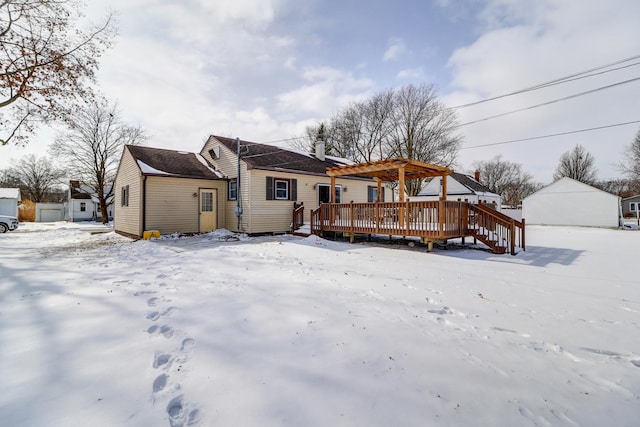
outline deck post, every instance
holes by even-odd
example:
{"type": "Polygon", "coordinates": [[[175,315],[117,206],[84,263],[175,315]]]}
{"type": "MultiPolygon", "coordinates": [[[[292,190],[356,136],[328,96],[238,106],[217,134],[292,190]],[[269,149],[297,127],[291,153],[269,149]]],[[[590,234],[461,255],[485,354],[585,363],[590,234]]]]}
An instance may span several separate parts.
{"type": "MultiPolygon", "coordinates": [[[[399,202],[404,202],[405,180],[405,170],[404,166],[400,167],[398,172],[399,186],[399,202]]],[[[404,227],[404,215],[403,208],[401,205],[400,210],[398,215],[399,225],[401,228],[404,227]]]]}
{"type": "Polygon", "coordinates": [[[510,222],[510,247],[511,255],[515,255],[515,220],[512,219],[510,222]]]}
{"type": "Polygon", "coordinates": [[[350,226],[351,234],[354,234],[354,203],[352,200],[350,203],[350,226]]]}
{"type": "Polygon", "coordinates": [[[336,185],[335,176],[331,176],[330,181],[330,195],[329,199],[330,207],[330,225],[334,224],[336,217],[334,204],[336,203],[335,197],[335,193],[336,185]]]}

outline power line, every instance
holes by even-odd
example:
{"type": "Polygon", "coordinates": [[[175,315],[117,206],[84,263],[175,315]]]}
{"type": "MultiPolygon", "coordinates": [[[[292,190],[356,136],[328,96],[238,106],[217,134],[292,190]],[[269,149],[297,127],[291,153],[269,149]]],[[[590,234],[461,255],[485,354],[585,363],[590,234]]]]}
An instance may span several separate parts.
{"type": "Polygon", "coordinates": [[[486,117],[476,120],[458,125],[455,127],[461,127],[485,121],[528,110],[575,98],[589,94],[634,82],[640,80],[640,77],[636,77],[625,81],[618,82],[608,85],[575,94],[531,106],[510,111],[486,117]]]}
{"type": "Polygon", "coordinates": [[[478,148],[492,146],[509,144],[514,143],[547,138],[585,132],[610,128],[640,123],[640,120],[626,122],[583,129],[544,135],[526,138],[517,139],[493,143],[484,144],[465,147],[461,147],[460,150],[478,148]]]}
{"type": "Polygon", "coordinates": [[[637,65],[639,63],[631,64],[602,72],[591,74],[587,73],[591,73],[640,58],[640,54],[635,56],[604,65],[556,79],[505,94],[469,103],[447,108],[448,109],[457,109],[472,106],[507,97],[556,85],[584,78],[602,74],[637,65]]]}

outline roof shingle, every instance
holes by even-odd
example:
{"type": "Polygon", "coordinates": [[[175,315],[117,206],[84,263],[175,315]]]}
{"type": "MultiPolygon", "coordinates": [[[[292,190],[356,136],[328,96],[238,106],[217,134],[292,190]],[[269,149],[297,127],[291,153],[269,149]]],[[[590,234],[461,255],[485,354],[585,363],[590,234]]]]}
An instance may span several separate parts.
{"type": "Polygon", "coordinates": [[[138,163],[143,175],[160,176],[169,176],[186,178],[207,179],[221,179],[222,175],[216,171],[208,162],[198,154],[182,151],[178,151],[139,146],[127,145],[127,149],[138,163]],[[144,168],[145,165],[150,168],[144,168]]]}

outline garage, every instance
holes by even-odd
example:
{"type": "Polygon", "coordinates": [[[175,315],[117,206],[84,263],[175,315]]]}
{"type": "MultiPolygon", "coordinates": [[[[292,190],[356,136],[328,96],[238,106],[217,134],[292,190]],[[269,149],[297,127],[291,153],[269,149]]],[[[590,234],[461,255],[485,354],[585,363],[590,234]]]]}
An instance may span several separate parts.
{"type": "Polygon", "coordinates": [[[60,203],[36,203],[36,222],[49,222],[64,221],[64,204],[60,203]]]}
{"type": "Polygon", "coordinates": [[[620,197],[606,192],[581,182],[567,177],[564,177],[525,198],[523,204],[522,214],[528,225],[557,225],[607,227],[619,227],[620,197]]]}

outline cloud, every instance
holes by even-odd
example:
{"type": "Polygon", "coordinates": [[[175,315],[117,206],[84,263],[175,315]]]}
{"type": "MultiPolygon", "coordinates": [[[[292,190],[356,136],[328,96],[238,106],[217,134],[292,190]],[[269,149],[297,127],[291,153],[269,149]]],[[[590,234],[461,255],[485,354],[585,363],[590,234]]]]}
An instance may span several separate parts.
{"type": "MultiPolygon", "coordinates": [[[[640,51],[640,28],[636,25],[640,12],[640,3],[634,0],[618,0],[605,3],[564,0],[543,0],[528,10],[522,1],[491,0],[487,4],[478,23],[484,31],[473,44],[456,50],[451,56],[448,65],[452,73],[452,90],[445,99],[448,105],[455,105],[503,94],[635,55],[640,51]]],[[[640,98],[636,96],[640,82],[460,128],[466,139],[465,146],[491,143],[617,123],[639,119],[633,113],[640,110],[640,98]]],[[[549,181],[561,154],[580,142],[596,157],[601,178],[620,176],[615,166],[621,159],[623,147],[631,141],[639,126],[628,126],[603,131],[584,133],[563,137],[461,151],[461,163],[468,167],[473,161],[491,158],[502,153],[505,159],[521,163],[543,181],[549,181]]],[[[637,66],[626,69],[458,110],[460,121],[464,123],[586,91],[638,76],[637,66]]]]}
{"type": "Polygon", "coordinates": [[[398,81],[399,80],[422,81],[427,80],[427,75],[422,67],[406,69],[400,71],[397,76],[398,81]]]}
{"type": "Polygon", "coordinates": [[[360,99],[369,95],[374,86],[374,82],[367,78],[356,78],[351,72],[329,67],[307,67],[303,73],[303,78],[309,82],[298,88],[278,96],[280,109],[292,114],[297,110],[314,114],[320,117],[327,117],[338,108],[344,105],[351,100],[360,99]]]}
{"type": "Polygon", "coordinates": [[[409,51],[406,46],[402,39],[397,38],[393,38],[389,40],[388,45],[389,45],[386,51],[384,52],[383,59],[385,62],[390,61],[396,61],[400,59],[400,57],[410,52],[409,51]]]}

